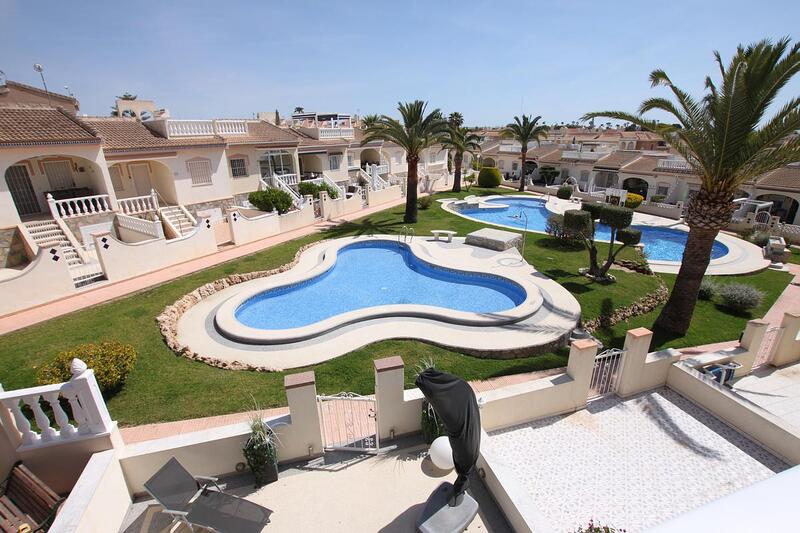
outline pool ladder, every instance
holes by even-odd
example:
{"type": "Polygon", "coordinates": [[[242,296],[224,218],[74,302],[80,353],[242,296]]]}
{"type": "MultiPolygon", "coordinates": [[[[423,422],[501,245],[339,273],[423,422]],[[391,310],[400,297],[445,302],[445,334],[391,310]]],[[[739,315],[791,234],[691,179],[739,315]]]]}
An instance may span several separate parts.
{"type": "Polygon", "coordinates": [[[402,242],[406,243],[407,242],[412,242],[415,235],[415,230],[411,227],[403,226],[397,236],[398,244],[402,238],[402,242]]]}

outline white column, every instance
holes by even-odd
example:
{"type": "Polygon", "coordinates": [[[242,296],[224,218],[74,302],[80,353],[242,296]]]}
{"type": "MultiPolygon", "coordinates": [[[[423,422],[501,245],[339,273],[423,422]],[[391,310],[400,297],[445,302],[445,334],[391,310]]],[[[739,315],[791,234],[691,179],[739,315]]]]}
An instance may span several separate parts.
{"type": "Polygon", "coordinates": [[[381,440],[421,431],[421,408],[422,396],[421,392],[415,389],[409,392],[413,398],[406,401],[406,392],[404,388],[404,362],[400,356],[392,357],[374,360],[375,391],[376,405],[376,425],[381,440]]]}
{"type": "Polygon", "coordinates": [[[285,439],[278,451],[280,459],[284,461],[321,454],[323,450],[323,439],[320,424],[314,371],[285,375],[284,386],[291,418],[291,439],[285,439]]]}
{"type": "MultiPolygon", "coordinates": [[[[640,392],[643,388],[642,383],[642,374],[653,335],[652,331],[645,328],[636,328],[627,331],[624,346],[624,352],[620,377],[618,382],[617,395],[624,397],[640,392]]],[[[666,373],[664,376],[666,382],[666,373]]]]}
{"type": "Polygon", "coordinates": [[[800,311],[785,312],[781,324],[782,331],[779,333],[780,337],[775,344],[770,364],[777,367],[783,366],[800,360],[800,341],[797,340],[800,333],[800,311]]]}
{"type": "Polygon", "coordinates": [[[567,373],[574,381],[574,388],[573,401],[575,409],[579,409],[585,407],[587,401],[592,373],[594,368],[595,358],[597,354],[598,345],[596,341],[589,339],[580,339],[572,342],[570,350],[567,368],[567,373]]]}
{"type": "Polygon", "coordinates": [[[111,433],[114,428],[114,423],[111,418],[92,369],[88,369],[83,361],[74,358],[71,366],[72,370],[72,377],[69,382],[75,393],[88,422],[91,434],[98,434],[111,433]]]}
{"type": "Polygon", "coordinates": [[[737,361],[743,366],[735,371],[735,377],[740,377],[750,373],[756,357],[760,349],[764,336],[769,325],[769,323],[763,320],[749,320],[742,335],[740,343],[741,347],[747,350],[747,354],[737,357],[737,361]]]}

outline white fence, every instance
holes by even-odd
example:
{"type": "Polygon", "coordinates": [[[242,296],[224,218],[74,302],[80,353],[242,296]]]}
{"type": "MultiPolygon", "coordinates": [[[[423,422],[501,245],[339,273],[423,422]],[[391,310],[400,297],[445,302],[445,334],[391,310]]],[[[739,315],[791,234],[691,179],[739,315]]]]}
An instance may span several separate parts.
{"type": "Polygon", "coordinates": [[[48,192],[47,199],[51,213],[54,218],[68,218],[106,212],[112,212],[111,203],[108,194],[65,199],[59,200],[55,200],[52,195],[48,192]]]}
{"type": "MultiPolygon", "coordinates": [[[[82,436],[109,434],[115,427],[111,419],[92,370],[87,368],[82,361],[75,359],[72,363],[72,378],[68,382],[0,393],[0,400],[5,408],[9,410],[21,435],[21,448],[29,448],[57,441],[70,441],[82,436]],[[23,406],[27,406],[33,414],[35,429],[23,411],[23,406]],[[65,399],[69,406],[69,415],[62,406],[61,399],[65,399]],[[43,408],[43,401],[49,408],[43,408]]],[[[12,443],[18,441],[19,437],[13,429],[3,425],[12,443]]]]}
{"type": "Polygon", "coordinates": [[[143,196],[120,199],[117,202],[121,212],[128,215],[145,213],[152,211],[158,211],[159,207],[157,194],[155,190],[151,190],[151,194],[143,196]]]}
{"type": "Polygon", "coordinates": [[[164,237],[163,227],[161,221],[151,221],[122,214],[118,214],[116,219],[117,223],[121,229],[129,230],[138,233],[155,238],[159,238],[164,237]]]}
{"type": "Polygon", "coordinates": [[[682,172],[693,172],[692,167],[688,161],[677,159],[659,159],[656,168],[663,170],[668,170],[682,172]]]}
{"type": "Polygon", "coordinates": [[[167,133],[168,137],[201,136],[209,136],[217,134],[232,135],[248,133],[247,124],[246,120],[178,120],[170,119],[166,121],[167,133]]]}
{"type": "Polygon", "coordinates": [[[591,399],[616,392],[617,385],[621,374],[622,364],[625,351],[617,349],[609,349],[595,356],[594,366],[590,381],[588,397],[591,399]]]}
{"type": "Polygon", "coordinates": [[[354,137],[354,128],[326,128],[322,127],[318,129],[318,138],[322,139],[341,138],[350,139],[354,137]]]}

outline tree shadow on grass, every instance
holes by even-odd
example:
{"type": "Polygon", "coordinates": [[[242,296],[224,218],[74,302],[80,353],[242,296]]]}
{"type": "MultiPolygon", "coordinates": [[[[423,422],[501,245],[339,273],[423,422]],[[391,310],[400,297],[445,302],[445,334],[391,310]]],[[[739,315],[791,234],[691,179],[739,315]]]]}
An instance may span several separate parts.
{"type": "Polygon", "coordinates": [[[401,221],[389,221],[383,220],[375,221],[368,217],[358,222],[346,222],[329,228],[324,231],[325,236],[331,238],[336,238],[354,235],[358,235],[389,234],[394,233],[405,224],[401,221]]]}
{"type": "Polygon", "coordinates": [[[750,320],[754,317],[750,311],[745,311],[735,310],[724,306],[720,304],[715,304],[715,308],[722,313],[734,317],[746,319],[750,320]]]}

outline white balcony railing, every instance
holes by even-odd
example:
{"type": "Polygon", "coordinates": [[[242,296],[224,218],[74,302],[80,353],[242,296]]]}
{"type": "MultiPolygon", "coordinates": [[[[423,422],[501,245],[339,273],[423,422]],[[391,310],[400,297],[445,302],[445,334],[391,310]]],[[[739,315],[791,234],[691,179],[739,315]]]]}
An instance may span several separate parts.
{"type": "Polygon", "coordinates": [[[375,166],[375,170],[378,174],[383,175],[388,174],[389,170],[389,165],[387,164],[380,164],[382,165],[377,165],[375,166]]]}
{"type": "Polygon", "coordinates": [[[328,139],[335,138],[352,139],[354,136],[354,128],[319,127],[318,130],[318,139],[328,139]]]}
{"type": "Polygon", "coordinates": [[[52,194],[47,193],[47,199],[51,213],[54,218],[69,218],[113,211],[111,207],[111,203],[108,194],[56,200],[53,198],[52,194]]]}
{"type": "Polygon", "coordinates": [[[184,120],[168,119],[166,122],[168,137],[202,136],[221,135],[240,135],[248,133],[247,125],[247,121],[243,120],[184,120]]]}
{"type": "Polygon", "coordinates": [[[687,161],[680,159],[660,159],[657,163],[656,169],[660,169],[683,172],[692,172],[693,170],[691,166],[687,161]]]}
{"type": "Polygon", "coordinates": [[[19,443],[19,449],[27,449],[53,443],[70,441],[89,436],[108,434],[116,427],[109,414],[93,372],[80,359],[74,359],[71,366],[72,378],[67,382],[5,392],[0,387],[0,401],[13,417],[16,428],[3,425],[12,443],[19,443]],[[32,411],[34,426],[23,410],[24,405],[32,411]],[[62,407],[61,399],[68,403],[70,414],[62,407]]]}
{"type": "Polygon", "coordinates": [[[130,216],[123,214],[118,214],[116,220],[119,227],[155,238],[160,238],[164,237],[163,227],[160,220],[152,221],[130,216]]]}
{"type": "Polygon", "coordinates": [[[144,196],[118,199],[119,210],[126,215],[139,214],[154,211],[158,211],[159,207],[158,198],[157,194],[155,190],[151,190],[151,194],[144,196]]]}
{"type": "Polygon", "coordinates": [[[562,159],[570,159],[586,161],[595,161],[608,154],[609,153],[597,152],[568,151],[564,151],[562,154],[562,159]]]}

